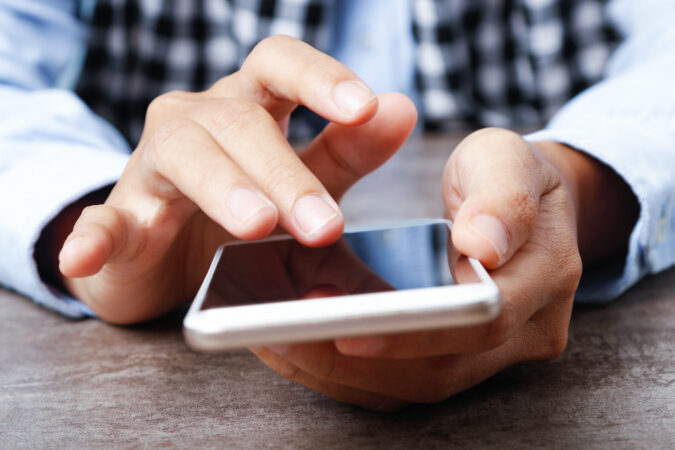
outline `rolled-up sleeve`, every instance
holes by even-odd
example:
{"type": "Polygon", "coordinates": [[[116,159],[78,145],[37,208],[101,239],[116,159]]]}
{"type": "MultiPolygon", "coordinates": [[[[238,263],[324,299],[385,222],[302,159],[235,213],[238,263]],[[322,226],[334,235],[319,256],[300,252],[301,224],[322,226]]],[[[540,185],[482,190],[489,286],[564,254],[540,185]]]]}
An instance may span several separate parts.
{"type": "Polygon", "coordinates": [[[649,0],[637,2],[630,0],[615,0],[608,6],[610,14],[626,37],[610,60],[604,80],[575,98],[556,115],[545,129],[527,137],[530,141],[551,140],[563,143],[587,153],[606,164],[622,177],[632,189],[640,204],[640,214],[631,235],[625,260],[612,262],[585,272],[577,296],[577,300],[600,301],[615,298],[647,274],[663,270],[675,263],[675,29],[675,3],[671,0],[649,0]]]}

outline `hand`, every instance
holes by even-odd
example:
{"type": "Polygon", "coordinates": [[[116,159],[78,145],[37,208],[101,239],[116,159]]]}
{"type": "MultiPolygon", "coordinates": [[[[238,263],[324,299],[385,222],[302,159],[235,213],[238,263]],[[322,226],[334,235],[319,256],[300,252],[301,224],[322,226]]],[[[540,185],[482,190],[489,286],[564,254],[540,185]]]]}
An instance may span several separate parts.
{"type": "MultiPolygon", "coordinates": [[[[606,210],[616,216],[632,206],[627,188],[613,172],[585,155],[559,144],[538,142],[536,149],[517,134],[503,130],[488,129],[472,134],[458,146],[447,164],[443,180],[443,193],[447,213],[454,223],[452,236],[455,247],[465,254],[479,259],[490,271],[502,295],[502,309],[497,319],[485,325],[436,331],[344,339],[328,342],[254,349],[256,354],[271,367],[284,376],[343,401],[378,410],[396,409],[409,402],[436,402],[466,389],[511,365],[526,360],[549,360],[557,358],[565,348],[573,298],[581,273],[581,259],[577,242],[577,230],[585,236],[594,235],[595,224],[575,221],[598,216],[584,209],[590,205],[581,197],[593,197],[597,191],[581,193],[580,188],[601,185],[608,191],[623,192],[603,199],[609,203],[622,200],[606,210]],[[576,174],[585,175],[584,179],[575,179],[576,174]]],[[[626,240],[626,235],[604,240],[612,245],[599,249],[594,247],[590,253],[597,257],[604,252],[616,251],[626,240]]],[[[628,222],[617,227],[622,231],[631,229],[628,222]]]]}
{"type": "Polygon", "coordinates": [[[336,203],[349,186],[392,156],[412,131],[417,118],[414,106],[406,97],[396,94],[375,95],[342,64],[299,41],[282,36],[266,39],[253,50],[240,70],[201,93],[174,92],[159,97],[149,106],[143,135],[122,176],[103,205],[86,208],[77,221],[60,254],[60,267],[66,287],[105,320],[117,323],[131,323],[153,318],[192,298],[204,276],[216,248],[230,238],[257,239],[266,236],[279,225],[306,246],[320,246],[335,241],[342,233],[343,219],[336,203]],[[297,156],[284,136],[290,112],[301,103],[333,122],[297,156]]]}

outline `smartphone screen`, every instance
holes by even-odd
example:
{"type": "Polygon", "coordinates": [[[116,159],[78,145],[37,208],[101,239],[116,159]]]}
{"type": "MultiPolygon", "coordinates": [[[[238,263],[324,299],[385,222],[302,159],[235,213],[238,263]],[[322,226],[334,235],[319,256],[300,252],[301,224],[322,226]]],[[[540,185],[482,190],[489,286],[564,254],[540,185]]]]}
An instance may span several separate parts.
{"type": "Polygon", "coordinates": [[[448,222],[435,222],[379,229],[368,229],[345,232],[337,242],[326,247],[314,248],[305,247],[290,237],[277,238],[256,242],[234,243],[224,246],[200,310],[273,302],[352,295],[398,290],[445,286],[461,283],[480,283],[480,278],[466,257],[460,255],[453,249],[448,222]]]}

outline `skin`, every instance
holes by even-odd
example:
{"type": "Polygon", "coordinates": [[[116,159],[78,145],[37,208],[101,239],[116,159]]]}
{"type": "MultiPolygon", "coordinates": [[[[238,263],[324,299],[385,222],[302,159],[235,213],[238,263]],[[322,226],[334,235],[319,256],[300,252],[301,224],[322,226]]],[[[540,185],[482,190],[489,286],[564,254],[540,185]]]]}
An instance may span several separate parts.
{"type": "MultiPolygon", "coordinates": [[[[230,238],[259,239],[279,226],[307,246],[321,246],[335,241],[342,233],[343,219],[336,202],[354,182],[383,163],[402,145],[414,128],[417,116],[413,103],[400,94],[374,95],[352,72],[335,60],[289,37],[272,37],[256,46],[240,71],[225,78],[203,93],[173,92],[160,97],[149,107],[143,136],[121,178],[103,204],[83,207],[100,201],[95,195],[71,206],[47,230],[45,266],[54,266],[61,241],[59,281],[76,297],[88,304],[103,320],[119,324],[135,323],[161,315],[194,296],[216,248],[230,238]],[[285,139],[289,113],[301,103],[332,122],[316,139],[296,155],[285,139]],[[321,218],[310,215],[323,210],[321,218]]],[[[496,320],[483,326],[252,349],[259,358],[279,374],[339,400],[377,410],[393,410],[411,402],[437,402],[468,388],[511,365],[526,360],[555,360],[565,348],[573,299],[584,265],[622,254],[639,209],[629,187],[610,169],[581,152],[554,142],[527,143],[515,132],[485,128],[467,137],[450,156],[441,184],[448,218],[454,220],[453,243],[462,253],[479,259],[490,271],[503,296],[502,312],[496,320]]]]}

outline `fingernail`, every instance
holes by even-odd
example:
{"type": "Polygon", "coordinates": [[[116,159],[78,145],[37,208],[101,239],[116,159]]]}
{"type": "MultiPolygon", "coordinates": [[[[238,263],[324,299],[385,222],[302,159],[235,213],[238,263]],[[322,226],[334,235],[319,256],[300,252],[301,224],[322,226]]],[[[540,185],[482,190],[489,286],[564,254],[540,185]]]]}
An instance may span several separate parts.
{"type": "Polygon", "coordinates": [[[384,349],[386,342],[384,338],[374,336],[376,337],[365,337],[341,339],[336,342],[336,346],[341,353],[357,356],[370,356],[379,354],[384,349]]]}
{"type": "Polygon", "coordinates": [[[87,247],[87,239],[83,237],[75,237],[65,243],[59,255],[59,261],[77,258],[83,249],[87,247]]]}
{"type": "Polygon", "coordinates": [[[487,215],[477,215],[471,219],[471,225],[475,232],[490,242],[497,253],[500,259],[504,257],[508,251],[509,244],[508,241],[508,236],[501,222],[494,217],[487,215]]]}
{"type": "Polygon", "coordinates": [[[227,201],[228,207],[233,217],[235,217],[239,222],[244,223],[249,219],[260,211],[265,208],[273,208],[272,204],[258,192],[248,188],[235,188],[230,193],[227,201]]]}
{"type": "Polygon", "coordinates": [[[302,197],[296,202],[293,212],[295,219],[301,230],[307,235],[311,235],[315,233],[333,219],[338,216],[338,211],[331,205],[316,194],[309,194],[302,197]]]}
{"type": "Polygon", "coordinates": [[[375,94],[365,85],[359,81],[349,80],[348,81],[344,81],[336,85],[333,90],[333,98],[338,107],[346,114],[352,117],[367,104],[375,98],[375,94]]]}

